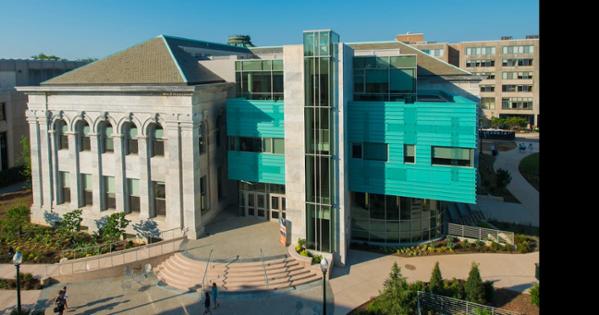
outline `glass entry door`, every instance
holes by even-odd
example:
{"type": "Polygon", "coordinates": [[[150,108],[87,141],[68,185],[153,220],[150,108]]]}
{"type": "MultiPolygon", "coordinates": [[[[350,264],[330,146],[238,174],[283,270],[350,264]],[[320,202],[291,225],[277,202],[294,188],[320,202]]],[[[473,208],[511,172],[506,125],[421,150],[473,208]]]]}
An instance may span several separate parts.
{"type": "Polygon", "coordinates": [[[267,203],[266,194],[257,192],[247,191],[242,191],[242,196],[240,200],[244,206],[245,210],[245,215],[250,216],[254,216],[266,218],[267,210],[267,203]]]}
{"type": "Polygon", "coordinates": [[[274,221],[278,221],[280,217],[285,218],[286,218],[285,209],[286,211],[286,199],[284,195],[275,194],[271,194],[269,195],[270,199],[270,219],[274,221]]]}

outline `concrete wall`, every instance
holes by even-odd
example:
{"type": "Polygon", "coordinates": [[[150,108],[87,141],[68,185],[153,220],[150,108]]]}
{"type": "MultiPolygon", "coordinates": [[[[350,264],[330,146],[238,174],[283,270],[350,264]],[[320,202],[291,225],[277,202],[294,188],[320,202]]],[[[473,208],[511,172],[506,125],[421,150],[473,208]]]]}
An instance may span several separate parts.
{"type": "Polygon", "coordinates": [[[292,243],[296,243],[299,238],[306,238],[305,227],[306,218],[305,209],[305,137],[304,110],[304,68],[303,45],[283,46],[284,78],[284,94],[285,104],[284,108],[285,124],[285,172],[287,217],[291,222],[292,243]]]}

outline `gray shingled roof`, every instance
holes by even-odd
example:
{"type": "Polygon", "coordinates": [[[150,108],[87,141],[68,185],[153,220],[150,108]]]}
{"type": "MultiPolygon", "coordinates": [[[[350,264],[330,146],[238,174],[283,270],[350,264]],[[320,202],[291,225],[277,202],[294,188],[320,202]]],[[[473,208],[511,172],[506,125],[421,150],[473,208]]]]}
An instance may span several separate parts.
{"type": "Polygon", "coordinates": [[[169,36],[161,35],[107,57],[44,82],[41,85],[122,85],[126,84],[147,85],[191,85],[222,81],[218,76],[198,64],[198,58],[184,49],[228,51],[232,54],[252,54],[248,49],[229,45],[205,42],[169,36]]]}

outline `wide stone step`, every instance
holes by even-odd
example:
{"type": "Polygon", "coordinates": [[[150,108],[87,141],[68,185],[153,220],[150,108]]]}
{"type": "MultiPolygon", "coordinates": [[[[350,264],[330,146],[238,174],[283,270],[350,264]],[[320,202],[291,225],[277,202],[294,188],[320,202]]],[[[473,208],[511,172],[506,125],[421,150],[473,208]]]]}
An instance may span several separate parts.
{"type": "MultiPolygon", "coordinates": [[[[291,272],[283,272],[275,274],[276,275],[267,274],[268,281],[277,281],[283,279],[286,281],[290,281],[294,277],[298,277],[307,273],[310,273],[310,271],[303,269],[299,269],[291,272]]],[[[234,276],[229,276],[223,281],[227,284],[241,283],[260,282],[264,282],[265,278],[264,274],[260,275],[257,275],[249,277],[247,276],[241,277],[236,275],[234,276]]]]}

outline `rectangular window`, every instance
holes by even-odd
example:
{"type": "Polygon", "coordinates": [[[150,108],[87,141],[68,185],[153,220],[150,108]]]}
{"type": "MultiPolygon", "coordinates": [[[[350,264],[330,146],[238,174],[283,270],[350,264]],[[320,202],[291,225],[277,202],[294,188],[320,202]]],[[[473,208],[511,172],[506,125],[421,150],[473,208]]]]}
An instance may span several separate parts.
{"type": "Polygon", "coordinates": [[[502,85],[502,91],[505,92],[516,92],[516,85],[502,85]]]}
{"type": "Polygon", "coordinates": [[[415,145],[408,144],[404,144],[404,163],[408,163],[411,164],[415,163],[415,145]]]}
{"type": "Polygon", "coordinates": [[[93,190],[92,179],[92,175],[88,174],[81,174],[80,179],[81,177],[82,193],[82,198],[83,196],[82,204],[85,206],[92,206],[93,204],[93,190]]]}
{"type": "Polygon", "coordinates": [[[280,138],[273,138],[273,153],[276,154],[284,154],[284,139],[280,138]]]}
{"type": "Polygon", "coordinates": [[[466,166],[470,167],[474,165],[474,158],[473,154],[474,150],[469,148],[442,147],[438,147],[432,146],[432,164],[435,165],[466,166]]]}
{"type": "Polygon", "coordinates": [[[116,209],[115,182],[115,178],[112,176],[104,176],[105,200],[104,198],[105,205],[105,209],[116,209]]]}
{"type": "Polygon", "coordinates": [[[2,102],[4,103],[0,103],[0,121],[5,121],[6,119],[6,103],[2,102]]]}
{"type": "Polygon", "coordinates": [[[480,88],[480,92],[494,92],[494,87],[496,86],[490,85],[481,85],[480,88]]]}
{"type": "Polygon", "coordinates": [[[165,216],[166,214],[166,204],[165,187],[165,183],[163,182],[158,182],[154,181],[152,182],[153,186],[154,207],[155,215],[158,216],[165,216]]]}
{"type": "Polygon", "coordinates": [[[90,138],[91,128],[87,125],[81,128],[80,127],[80,132],[78,134],[80,142],[80,151],[90,151],[91,149],[91,140],[90,138]]]}
{"type": "Polygon", "coordinates": [[[138,154],[138,142],[137,138],[138,134],[137,132],[137,128],[133,127],[129,127],[126,136],[126,140],[127,138],[126,145],[126,153],[127,155],[132,154],[138,154]]]}
{"type": "Polygon", "coordinates": [[[69,175],[71,175],[67,172],[59,172],[59,176],[61,191],[60,190],[61,195],[59,200],[61,204],[64,203],[70,203],[70,179],[69,175]]]}
{"type": "Polygon", "coordinates": [[[352,158],[362,159],[363,158],[362,151],[362,143],[353,143],[352,146],[352,158]]]}
{"type": "Polygon", "coordinates": [[[164,130],[161,128],[155,128],[152,133],[151,142],[152,140],[152,152],[151,157],[158,156],[164,156],[164,143],[165,145],[164,136],[164,130]]]}
{"type": "Polygon", "coordinates": [[[139,184],[139,180],[137,179],[127,179],[128,204],[128,208],[129,212],[135,212],[139,213],[140,211],[140,201],[139,184]]]}
{"type": "Polygon", "coordinates": [[[384,143],[378,143],[366,142],[363,144],[364,152],[364,160],[388,161],[388,144],[384,143]]]}
{"type": "Polygon", "coordinates": [[[104,153],[109,152],[114,152],[113,131],[113,130],[112,126],[106,126],[104,129],[104,133],[102,137],[103,142],[102,145],[103,151],[104,153]]]}
{"type": "Polygon", "coordinates": [[[68,142],[68,134],[67,136],[68,128],[67,126],[64,122],[59,125],[61,126],[57,128],[58,134],[58,150],[68,150],[69,147],[68,142]]]}
{"type": "Polygon", "coordinates": [[[208,206],[206,180],[206,176],[202,176],[200,179],[200,202],[201,214],[205,213],[209,210],[208,206]]]}
{"type": "Polygon", "coordinates": [[[482,97],[481,100],[481,107],[484,109],[495,109],[495,98],[493,97],[482,97]]]}

